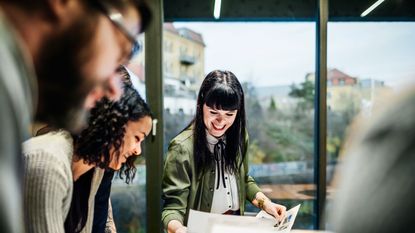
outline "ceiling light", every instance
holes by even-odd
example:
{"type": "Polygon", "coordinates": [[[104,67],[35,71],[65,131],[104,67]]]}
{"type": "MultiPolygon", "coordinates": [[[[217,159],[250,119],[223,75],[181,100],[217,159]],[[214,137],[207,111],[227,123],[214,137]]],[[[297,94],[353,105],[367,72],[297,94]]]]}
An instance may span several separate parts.
{"type": "Polygon", "coordinates": [[[361,14],[361,17],[365,17],[367,15],[382,3],[386,0],[379,0],[376,2],[361,14]]]}
{"type": "Polygon", "coordinates": [[[214,17],[215,19],[219,19],[220,18],[221,4],[221,0],[215,0],[214,7],[214,17]]]}

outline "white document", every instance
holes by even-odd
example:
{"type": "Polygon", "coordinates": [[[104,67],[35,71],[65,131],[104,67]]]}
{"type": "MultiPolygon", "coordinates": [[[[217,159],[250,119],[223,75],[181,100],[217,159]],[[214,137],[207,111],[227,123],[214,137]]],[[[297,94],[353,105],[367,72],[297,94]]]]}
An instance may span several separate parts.
{"type": "Polygon", "coordinates": [[[262,211],[255,217],[245,216],[225,215],[202,212],[200,211],[190,210],[188,222],[188,233],[253,233],[251,232],[260,233],[273,233],[277,232],[284,233],[288,233],[292,227],[299,209],[301,205],[298,205],[287,211],[286,216],[282,222],[282,223],[276,226],[277,221],[274,217],[262,211]]]}

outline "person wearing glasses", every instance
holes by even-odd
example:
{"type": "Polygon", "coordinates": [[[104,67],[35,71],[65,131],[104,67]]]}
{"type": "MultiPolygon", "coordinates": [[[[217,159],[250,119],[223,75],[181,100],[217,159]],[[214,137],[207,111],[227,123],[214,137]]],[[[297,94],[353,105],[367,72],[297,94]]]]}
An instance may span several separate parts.
{"type": "Polygon", "coordinates": [[[2,110],[0,116],[0,183],[3,188],[0,189],[0,232],[20,233],[25,231],[22,197],[23,175],[21,171],[23,164],[21,143],[30,137],[32,123],[45,123],[74,132],[79,131],[86,121],[87,110],[104,95],[111,99],[118,99],[122,91],[115,72],[118,65],[127,62],[137,51],[136,36],[146,30],[151,18],[150,7],[142,0],[75,0],[71,1],[29,0],[0,0],[0,106],[2,110]]]}
{"type": "MultiPolygon", "coordinates": [[[[32,138],[24,143],[24,154],[26,162],[25,171],[27,175],[25,195],[25,206],[28,217],[28,232],[57,233],[90,233],[92,230],[94,211],[95,196],[106,171],[120,171],[119,176],[128,183],[134,178],[136,169],[134,163],[135,159],[141,154],[141,144],[151,131],[152,119],[149,107],[134,88],[126,81],[121,98],[117,101],[112,101],[105,97],[96,103],[95,107],[91,109],[88,125],[79,135],[71,135],[67,130],[43,130],[43,134],[32,138]]],[[[121,66],[120,73],[125,72],[121,66]]]]}
{"type": "Polygon", "coordinates": [[[286,207],[274,203],[263,194],[252,177],[248,175],[248,160],[247,156],[248,140],[246,125],[243,89],[233,72],[216,70],[211,72],[205,77],[198,94],[195,119],[183,131],[170,142],[164,166],[164,171],[162,185],[162,198],[164,202],[162,213],[162,221],[169,233],[183,233],[187,232],[186,224],[190,209],[220,214],[243,215],[245,210],[245,200],[264,210],[275,217],[280,222],[285,215],[286,207]]]}

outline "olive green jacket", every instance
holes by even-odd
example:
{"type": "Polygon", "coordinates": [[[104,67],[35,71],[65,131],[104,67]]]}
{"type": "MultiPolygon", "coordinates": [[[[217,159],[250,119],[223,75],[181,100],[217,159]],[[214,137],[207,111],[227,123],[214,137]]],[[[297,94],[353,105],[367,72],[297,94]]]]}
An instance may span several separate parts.
{"type": "MultiPolygon", "coordinates": [[[[193,154],[193,133],[192,126],[182,132],[171,141],[168,150],[164,166],[164,170],[162,186],[162,198],[164,202],[162,213],[162,221],[167,230],[167,224],[172,220],[177,220],[186,226],[189,210],[190,209],[198,210],[206,212],[210,212],[213,198],[215,179],[215,170],[214,163],[200,175],[196,177],[193,154]]],[[[253,178],[248,175],[248,163],[246,155],[238,174],[236,174],[241,215],[244,215],[245,205],[245,200],[252,201],[255,197],[256,193],[260,191],[253,178]]],[[[248,137],[245,137],[246,145],[248,145],[248,137]]],[[[242,153],[246,153],[247,148],[243,148],[242,153]]],[[[241,156],[238,156],[240,161],[241,156]]]]}

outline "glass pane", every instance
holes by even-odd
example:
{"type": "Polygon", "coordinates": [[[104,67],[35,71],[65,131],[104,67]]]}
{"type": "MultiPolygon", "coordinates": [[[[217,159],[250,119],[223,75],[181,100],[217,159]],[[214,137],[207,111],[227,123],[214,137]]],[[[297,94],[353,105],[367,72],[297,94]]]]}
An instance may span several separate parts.
{"type": "Polygon", "coordinates": [[[203,35],[184,27],[185,28],[176,28],[172,23],[164,23],[163,51],[164,91],[164,133],[165,137],[164,144],[165,151],[167,151],[167,147],[170,140],[189,124],[195,114],[197,91],[205,73],[205,47],[203,35]]]}
{"type": "MultiPolygon", "coordinates": [[[[142,154],[136,161],[137,174],[131,184],[126,184],[125,180],[121,180],[116,172],[112,185],[111,198],[114,220],[118,233],[146,233],[146,174],[145,157],[146,155],[145,144],[142,144],[143,150],[142,154]]],[[[144,52],[142,52],[127,65],[133,84],[139,92],[142,97],[145,98],[144,59],[144,52]]],[[[140,40],[144,41],[144,36],[140,36],[140,40]]]]}
{"type": "MultiPolygon", "coordinates": [[[[302,205],[294,227],[312,229],[315,215],[313,211],[315,196],[313,147],[314,89],[314,80],[312,74],[315,68],[315,23],[281,23],[256,22],[254,23],[165,23],[164,46],[165,95],[164,99],[165,113],[165,149],[171,139],[181,131],[193,119],[196,103],[196,94],[205,75],[209,72],[216,69],[230,70],[235,74],[243,85],[246,99],[246,108],[250,141],[249,153],[250,175],[254,177],[266,195],[274,201],[285,205],[290,208],[301,202],[302,205]]],[[[249,204],[247,212],[258,212],[257,208],[249,204]]]]}
{"type": "Polygon", "coordinates": [[[327,206],[329,209],[334,192],[333,183],[333,171],[339,164],[338,159],[345,141],[345,133],[353,135],[353,128],[347,129],[354,117],[359,114],[365,118],[370,118],[373,111],[382,106],[382,102],[386,100],[388,95],[401,90],[415,79],[415,32],[415,23],[401,22],[329,22],[328,27],[328,63],[327,106],[327,178],[328,184],[327,206]]]}

